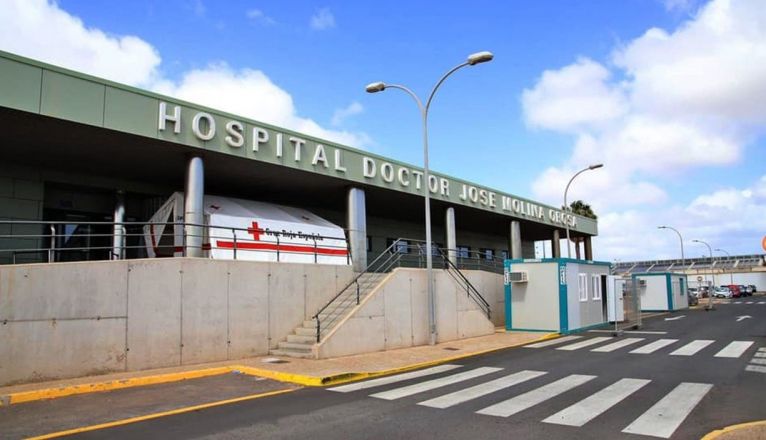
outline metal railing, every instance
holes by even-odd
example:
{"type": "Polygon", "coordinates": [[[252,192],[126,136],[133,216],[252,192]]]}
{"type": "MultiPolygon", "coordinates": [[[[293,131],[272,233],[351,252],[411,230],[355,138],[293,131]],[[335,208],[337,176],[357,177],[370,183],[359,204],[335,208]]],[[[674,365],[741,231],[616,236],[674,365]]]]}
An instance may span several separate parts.
{"type": "Polygon", "coordinates": [[[22,255],[32,255],[23,262],[51,262],[148,258],[146,228],[165,227],[165,231],[156,242],[148,244],[157,257],[173,256],[179,253],[185,256],[190,249],[198,249],[204,252],[218,250],[224,253],[224,259],[250,259],[248,255],[259,254],[267,261],[283,261],[293,255],[300,255],[306,259],[318,262],[326,256],[344,257],[349,264],[351,256],[345,237],[334,237],[257,228],[245,228],[176,222],[116,222],[42,221],[0,220],[0,262],[18,263],[22,255]],[[187,225],[205,230],[201,246],[186,245],[187,237],[200,237],[187,232],[187,225]],[[113,241],[115,236],[121,236],[123,244],[116,247],[113,241]],[[7,233],[18,228],[22,229],[24,233],[7,233]]]}
{"type": "MultiPolygon", "coordinates": [[[[426,266],[425,241],[399,238],[390,245],[371,262],[364,271],[358,274],[331,299],[311,318],[316,321],[316,339],[317,343],[321,342],[322,336],[332,329],[337,322],[344,317],[356,306],[394,269],[398,267],[423,268],[426,266]]],[[[433,247],[433,268],[444,268],[449,275],[465,289],[467,294],[490,319],[491,316],[490,305],[459,269],[457,265],[448,260],[448,250],[433,247]]]]}

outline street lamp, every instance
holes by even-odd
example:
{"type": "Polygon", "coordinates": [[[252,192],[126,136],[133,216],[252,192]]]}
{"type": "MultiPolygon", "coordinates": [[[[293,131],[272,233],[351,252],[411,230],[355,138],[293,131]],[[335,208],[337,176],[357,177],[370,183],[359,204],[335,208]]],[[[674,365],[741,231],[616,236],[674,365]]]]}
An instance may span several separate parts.
{"type": "MultiPolygon", "coordinates": [[[[712,265],[711,263],[711,268],[712,286],[710,286],[709,294],[708,299],[709,297],[708,305],[705,310],[713,310],[712,301],[713,293],[715,289],[715,274],[713,271],[712,265]]],[[[706,242],[701,240],[694,239],[692,242],[704,244],[708,249],[710,258],[712,264],[713,259],[713,255],[711,246],[706,242]]]]}
{"type": "Polygon", "coordinates": [[[428,156],[428,112],[435,93],[444,81],[453,73],[461,68],[491,61],[493,57],[492,52],[483,51],[469,55],[465,61],[446,72],[437,82],[431,91],[424,105],[418,96],[410,89],[403,85],[380,82],[372,83],[366,86],[366,92],[371,93],[377,93],[389,88],[399,89],[410,95],[415,101],[421,114],[423,133],[425,211],[426,247],[427,282],[429,317],[430,344],[434,345],[436,341],[435,297],[433,286],[433,273],[432,250],[430,201],[430,180],[428,156]]]}
{"type": "Polygon", "coordinates": [[[661,229],[668,229],[673,231],[678,235],[680,242],[681,248],[681,252],[682,266],[684,269],[684,274],[686,270],[685,262],[684,251],[683,239],[681,233],[676,229],[672,227],[662,225],[664,226],[659,226],[656,228],[661,229]]]}
{"type": "MultiPolygon", "coordinates": [[[[601,162],[597,164],[593,164],[579,171],[571,178],[566,186],[564,194],[564,209],[571,212],[571,208],[567,205],[567,196],[568,190],[572,182],[576,177],[584,172],[600,168],[604,166],[601,162]]],[[[567,241],[567,258],[571,258],[571,245],[570,238],[569,221],[565,222],[567,241]]]]}
{"type": "MultiPolygon", "coordinates": [[[[731,258],[731,254],[723,249],[717,248],[713,250],[715,251],[725,253],[730,260],[731,258]]],[[[733,265],[732,268],[730,272],[730,284],[733,284],[733,265]]]]}

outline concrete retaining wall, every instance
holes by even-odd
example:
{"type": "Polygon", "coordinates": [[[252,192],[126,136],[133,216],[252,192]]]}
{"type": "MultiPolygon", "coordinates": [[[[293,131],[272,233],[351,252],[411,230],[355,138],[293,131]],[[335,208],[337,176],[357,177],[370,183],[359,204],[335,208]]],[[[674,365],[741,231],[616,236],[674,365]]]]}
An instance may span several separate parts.
{"type": "Polygon", "coordinates": [[[26,382],[56,379],[119,371],[137,370],[236,359],[265,354],[304,320],[308,319],[344,285],[350,281],[352,273],[350,266],[205,260],[201,259],[156,259],[0,266],[0,386],[26,382]]]}
{"type": "MultiPolygon", "coordinates": [[[[319,359],[428,344],[429,339],[426,270],[399,268],[392,272],[360,305],[351,315],[337,326],[316,348],[319,359]]],[[[437,328],[437,341],[441,342],[492,334],[495,326],[449,275],[441,269],[434,272],[435,284],[437,328]]],[[[490,304],[493,314],[497,312],[497,298],[503,298],[503,282],[502,275],[479,271],[463,271],[465,275],[490,304]]]]}

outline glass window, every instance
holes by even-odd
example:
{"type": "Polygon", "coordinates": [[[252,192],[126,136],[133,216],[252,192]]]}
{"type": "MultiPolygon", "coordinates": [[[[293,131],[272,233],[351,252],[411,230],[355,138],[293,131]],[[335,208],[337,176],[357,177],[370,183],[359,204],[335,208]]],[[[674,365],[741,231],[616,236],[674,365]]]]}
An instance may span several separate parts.
{"type": "Polygon", "coordinates": [[[394,252],[404,254],[409,254],[409,242],[406,240],[398,240],[394,238],[387,238],[387,248],[389,248],[397,241],[396,247],[391,251],[394,252]]]}
{"type": "Polygon", "coordinates": [[[509,258],[509,252],[506,250],[502,250],[501,253],[501,255],[504,260],[509,258]]]}
{"type": "Polygon", "coordinates": [[[492,249],[488,249],[484,248],[486,249],[481,249],[481,253],[484,259],[489,260],[493,260],[494,258],[494,250],[492,249]]]}
{"type": "Polygon", "coordinates": [[[458,245],[457,248],[457,257],[460,258],[469,258],[470,251],[470,247],[458,245]]]}
{"type": "Polygon", "coordinates": [[[592,300],[601,300],[602,293],[601,288],[601,276],[597,274],[591,275],[592,287],[592,300]]]}
{"type": "Polygon", "coordinates": [[[579,301],[588,301],[588,274],[578,274],[578,283],[579,301]]]}

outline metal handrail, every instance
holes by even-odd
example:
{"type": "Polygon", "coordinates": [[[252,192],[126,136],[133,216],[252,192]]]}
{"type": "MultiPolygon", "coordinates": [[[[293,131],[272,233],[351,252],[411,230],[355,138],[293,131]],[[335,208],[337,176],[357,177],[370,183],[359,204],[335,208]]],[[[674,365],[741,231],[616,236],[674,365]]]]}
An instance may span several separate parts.
{"type": "Polygon", "coordinates": [[[490,305],[480,293],[449,258],[444,253],[440,248],[439,251],[444,259],[446,268],[448,269],[448,273],[452,274],[453,272],[465,283],[467,291],[469,292],[469,297],[472,297],[479,307],[483,309],[487,314],[489,320],[491,317],[491,312],[490,305]]]}
{"type": "MultiPolygon", "coordinates": [[[[115,226],[122,230],[123,243],[120,247],[123,255],[130,250],[141,250],[145,248],[146,243],[135,244],[135,240],[145,237],[144,228],[148,226],[160,226],[182,228],[187,226],[202,227],[207,232],[202,234],[187,234],[184,229],[184,237],[203,237],[206,242],[197,246],[182,244],[183,249],[197,249],[208,250],[219,249],[232,251],[235,260],[238,256],[238,252],[260,252],[266,254],[276,254],[278,262],[281,254],[290,254],[311,255],[312,253],[292,251],[283,247],[285,238],[298,238],[309,242],[305,245],[313,248],[314,263],[319,261],[319,242],[326,240],[336,240],[344,242],[343,246],[328,243],[322,247],[348,251],[345,258],[350,261],[350,251],[346,237],[339,237],[277,231],[259,228],[258,232],[264,235],[258,240],[242,237],[243,233],[251,233],[253,228],[245,228],[194,223],[176,222],[120,222],[98,221],[46,221],[24,220],[0,220],[0,226],[8,225],[39,226],[41,230],[39,234],[0,234],[0,239],[9,238],[24,240],[49,240],[48,247],[0,248],[0,255],[10,253],[15,264],[17,254],[32,254],[47,255],[48,262],[54,262],[57,256],[73,252],[96,251],[105,253],[95,258],[100,259],[110,259],[115,245],[102,242],[84,245],[78,242],[76,246],[58,247],[58,238],[98,240],[113,238],[115,226]],[[57,226],[110,226],[110,231],[83,232],[76,229],[70,235],[57,230],[57,226]],[[254,249],[247,247],[250,242],[273,244],[275,249],[254,249]],[[217,243],[222,240],[232,242],[223,247],[217,243]],[[44,233],[44,229],[49,229],[49,233],[44,233]],[[230,234],[224,236],[222,230],[230,234]]],[[[157,250],[175,249],[175,244],[156,244],[151,247],[157,250]]],[[[33,259],[44,261],[45,257],[33,259]]]]}
{"type": "MultiPolygon", "coordinates": [[[[418,267],[422,266],[420,259],[425,251],[423,245],[425,241],[405,238],[398,238],[382,252],[361,272],[348,283],[314,315],[310,318],[316,321],[316,339],[317,343],[321,342],[323,329],[328,329],[340,318],[340,314],[334,312],[347,305],[354,300],[354,292],[356,304],[359,305],[363,295],[360,280],[366,275],[372,274],[374,283],[367,279],[364,292],[366,296],[366,290],[373,287],[378,283],[375,278],[389,272],[393,268],[401,265],[403,258],[413,255],[410,251],[414,249],[418,251],[418,267]],[[407,248],[407,253],[399,252],[403,246],[407,248]],[[321,319],[323,314],[333,318],[327,319],[321,319]],[[348,290],[355,286],[355,291],[350,292],[348,290]]],[[[446,257],[445,249],[433,247],[435,254],[445,260],[445,267],[449,275],[458,282],[464,285],[467,290],[469,296],[490,319],[491,317],[491,306],[486,300],[462,273],[459,268],[446,257]]]]}

